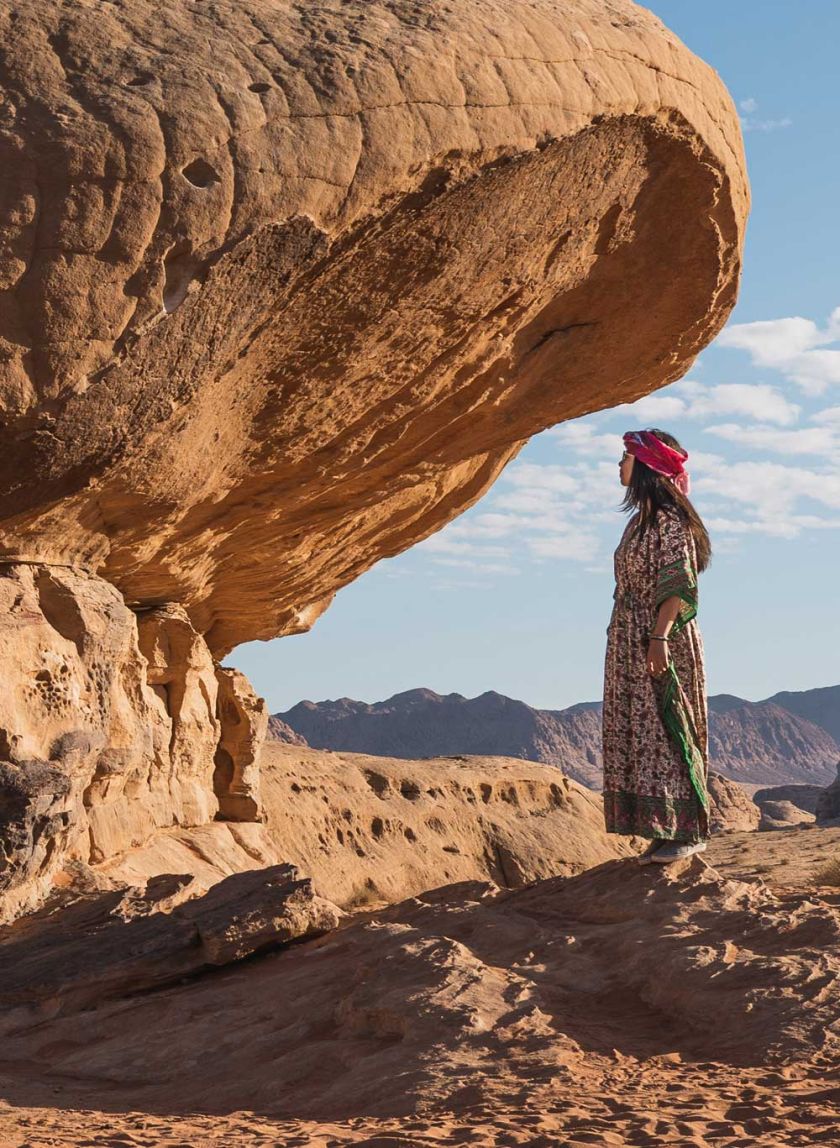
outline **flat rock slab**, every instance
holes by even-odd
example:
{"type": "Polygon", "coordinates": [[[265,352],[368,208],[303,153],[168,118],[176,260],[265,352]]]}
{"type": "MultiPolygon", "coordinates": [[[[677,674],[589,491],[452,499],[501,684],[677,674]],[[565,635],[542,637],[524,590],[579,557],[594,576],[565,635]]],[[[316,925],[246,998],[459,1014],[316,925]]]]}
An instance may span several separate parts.
{"type": "Polygon", "coordinates": [[[145,892],[123,888],[58,897],[39,911],[0,931],[0,1007],[18,1017],[28,1012],[49,1016],[93,1007],[109,999],[130,996],[171,984],[205,970],[241,960],[248,955],[333,929],[344,914],[337,906],[313,893],[311,880],[300,877],[294,865],[282,864],[229,876],[197,899],[179,901],[187,895],[193,879],[187,875],[164,875],[150,881],[145,892]]]}
{"type": "MultiPolygon", "coordinates": [[[[609,861],[576,876],[539,881],[519,890],[502,890],[488,881],[461,881],[346,920],[327,934],[237,963],[205,976],[81,1012],[6,1027],[0,1069],[3,1095],[15,1105],[41,1106],[40,1118],[52,1134],[61,1113],[79,1134],[74,1108],[84,1112],[91,1142],[106,1143],[104,1129],[135,1129],[167,1143],[178,1119],[181,1141],[227,1144],[365,1143],[366,1139],[425,1144],[498,1144],[504,1134],[512,1144],[662,1143],[742,1145],[829,1142],[836,1122],[840,945],[839,891],[811,883],[782,888],[739,876],[736,861],[724,873],[698,855],[668,867],[638,867],[632,859],[609,861]]],[[[793,832],[740,835],[757,850],[802,849],[793,832]]],[[[802,831],[826,851],[836,831],[802,831]]],[[[730,851],[737,835],[727,834],[717,843],[730,851]]]]}

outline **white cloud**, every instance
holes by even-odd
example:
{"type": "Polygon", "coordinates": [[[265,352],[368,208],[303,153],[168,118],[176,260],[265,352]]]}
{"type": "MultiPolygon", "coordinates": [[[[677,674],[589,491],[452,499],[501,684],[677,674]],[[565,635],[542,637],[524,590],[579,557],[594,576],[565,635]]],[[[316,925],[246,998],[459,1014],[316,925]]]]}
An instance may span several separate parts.
{"type": "Polygon", "coordinates": [[[819,471],[767,461],[731,462],[716,471],[705,473],[696,482],[698,494],[723,499],[731,511],[733,502],[751,508],[755,516],[767,522],[794,520],[798,499],[806,498],[833,510],[840,510],[840,471],[833,470],[819,471]]]}
{"type": "Polygon", "coordinates": [[[745,132],[752,131],[757,131],[768,133],[791,126],[793,121],[788,115],[778,119],[758,119],[748,116],[743,116],[741,120],[742,127],[745,132]]]}
{"type": "Polygon", "coordinates": [[[733,325],[724,329],[717,338],[718,345],[746,350],[754,365],[773,369],[799,385],[807,394],[821,394],[829,383],[840,383],[840,350],[823,349],[840,340],[840,307],[832,312],[825,328],[821,330],[813,320],[795,317],[733,325]]]}
{"type": "Polygon", "coordinates": [[[840,445],[840,439],[832,428],[826,427],[785,429],[763,426],[744,426],[730,423],[705,427],[706,432],[720,436],[741,446],[766,449],[777,453],[819,455],[833,455],[840,445]]]}
{"type": "MultiPolygon", "coordinates": [[[[736,383],[708,385],[687,379],[669,386],[667,395],[653,394],[627,404],[621,404],[610,411],[610,417],[619,414],[642,425],[654,425],[674,419],[699,419],[722,415],[741,415],[763,422],[769,422],[784,426],[791,425],[797,421],[801,408],[788,400],[778,388],[765,384],[736,383]]],[[[588,440],[596,443],[597,435],[588,440]]]]}
{"type": "Polygon", "coordinates": [[[820,424],[840,430],[840,406],[826,408],[810,416],[811,420],[820,424]]]}
{"type": "Polygon", "coordinates": [[[745,132],[754,131],[770,132],[792,125],[792,120],[788,115],[778,119],[759,119],[754,117],[754,113],[758,111],[759,103],[754,97],[748,97],[739,101],[739,107],[744,114],[740,117],[742,127],[745,132]]]}

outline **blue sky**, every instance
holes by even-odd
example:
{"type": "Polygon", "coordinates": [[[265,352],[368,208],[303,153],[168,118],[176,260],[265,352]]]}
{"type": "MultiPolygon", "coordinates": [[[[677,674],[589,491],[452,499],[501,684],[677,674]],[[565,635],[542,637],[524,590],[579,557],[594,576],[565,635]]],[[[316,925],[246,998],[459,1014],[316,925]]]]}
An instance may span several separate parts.
{"type": "Polygon", "coordinates": [[[605,631],[612,604],[612,554],[623,527],[617,472],[621,431],[645,425],[664,426],[689,449],[694,501],[710,528],[715,552],[712,567],[701,577],[699,618],[706,648],[709,691],[757,699],[779,691],[840,683],[838,596],[840,561],[840,151],[836,59],[840,13],[838,0],[740,0],[663,0],[649,5],[685,42],[720,73],[741,110],[753,198],[739,302],[725,330],[684,379],[636,403],[561,425],[534,437],[481,501],[449,526],[403,555],[383,561],[338,596],[308,634],[239,646],[225,661],[244,670],[275,713],[300,701],[349,696],[371,702],[417,686],[474,696],[490,688],[540,707],[557,708],[601,697],[605,631]]]}

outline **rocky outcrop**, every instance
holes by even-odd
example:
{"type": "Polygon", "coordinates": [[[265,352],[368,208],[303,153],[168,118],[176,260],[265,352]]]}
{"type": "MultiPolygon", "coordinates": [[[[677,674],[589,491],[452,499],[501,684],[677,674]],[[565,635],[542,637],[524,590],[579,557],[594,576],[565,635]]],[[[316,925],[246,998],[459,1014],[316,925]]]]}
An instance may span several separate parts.
{"type": "MultiPolygon", "coordinates": [[[[831,1144],[836,1138],[840,992],[840,912],[830,888],[773,886],[706,864],[707,853],[667,867],[612,860],[574,877],[554,877],[511,891],[486,880],[457,881],[338,923],[338,928],[220,969],[197,970],[183,985],[132,994],[132,980],[113,979],[97,1008],[86,1008],[87,995],[38,998],[36,953],[44,951],[35,930],[23,931],[13,947],[19,969],[29,968],[26,1006],[0,1012],[3,1094],[15,1109],[0,1109],[0,1123],[27,1105],[38,1137],[65,1145],[99,1142],[314,1144],[327,1138],[339,1145],[388,1143],[565,1144],[831,1144]]],[[[180,909],[107,929],[110,959],[99,971],[117,970],[120,938],[128,959],[133,933],[177,934],[186,917],[180,909]]],[[[79,922],[47,952],[47,970],[55,968],[62,949],[76,955],[85,936],[79,922]]],[[[770,850],[794,835],[748,834],[754,845],[770,850]]],[[[33,1140],[31,1129],[10,1141],[33,1140]]],[[[90,986],[94,968],[79,983],[90,986]]]]}
{"type": "Polygon", "coordinates": [[[46,562],[87,563],[138,608],[178,602],[217,659],[243,641],[305,631],[337,591],[376,562],[429,535],[475,501],[531,435],[561,420],[642,395],[680,376],[725,321],[735,299],[747,192],[738,116],[719,78],[646,10],[626,1],[538,0],[523,6],[471,0],[429,7],[360,0],[316,11],[289,2],[95,6],[41,0],[0,13],[3,71],[2,136],[4,240],[0,310],[0,554],[46,562]]]}
{"type": "Polygon", "coordinates": [[[314,894],[311,880],[301,877],[293,865],[279,865],[226,877],[201,897],[191,898],[192,879],[186,875],[164,875],[149,881],[144,890],[127,886],[58,893],[40,911],[27,918],[25,929],[10,927],[0,930],[0,1013],[16,1008],[34,1014],[48,1001],[51,1015],[99,1007],[104,1000],[128,997],[173,985],[187,977],[302,938],[313,937],[335,928],[344,914],[335,906],[314,894]]]}
{"type": "Polygon", "coordinates": [[[268,742],[262,751],[260,771],[264,821],[248,824],[231,821],[158,830],[147,842],[93,866],[99,878],[142,887],[148,880],[167,873],[192,874],[192,894],[208,889],[228,873],[288,862],[312,878],[316,892],[345,910],[415,895],[446,882],[489,879],[506,888],[549,876],[575,873],[618,856],[632,856],[646,844],[642,839],[605,834],[601,797],[563,775],[554,767],[502,757],[456,757],[413,761],[316,750],[268,742]]]}
{"type": "Polygon", "coordinates": [[[752,800],[759,808],[765,801],[788,801],[803,811],[808,813],[815,814],[820,796],[824,791],[824,787],[808,784],[789,784],[780,786],[757,788],[752,795],[752,800]]]}
{"type": "Polygon", "coordinates": [[[305,738],[300,734],[294,730],[276,715],[270,715],[268,719],[266,736],[272,740],[292,745],[307,746],[308,744],[305,738]]]}
{"type": "Polygon", "coordinates": [[[260,820],[263,816],[260,804],[260,782],[259,763],[268,723],[268,712],[263,698],[258,698],[246,676],[234,668],[216,667],[216,676],[218,687],[218,709],[221,727],[221,736],[215,751],[214,790],[219,802],[219,816],[227,820],[240,821],[260,820]]]}
{"type": "Polygon", "coordinates": [[[137,617],[110,583],[82,570],[39,564],[0,565],[0,660],[4,673],[0,708],[0,921],[40,901],[66,863],[76,859],[93,865],[142,844],[163,827],[196,826],[230,814],[231,788],[219,787],[214,757],[224,746],[235,764],[232,771],[241,813],[257,816],[257,789],[249,782],[254,739],[262,738],[266,719],[254,706],[233,714],[227,700],[229,672],[221,671],[179,607],[156,608],[137,617]],[[224,705],[218,706],[220,676],[224,705]]]}
{"type": "Polygon", "coordinates": [[[840,762],[837,764],[837,775],[834,781],[822,791],[818,798],[814,811],[817,821],[822,822],[840,818],[840,762]]]}
{"type": "Polygon", "coordinates": [[[708,775],[708,789],[710,800],[710,824],[713,833],[728,831],[747,831],[757,829],[760,819],[760,810],[738,783],[711,769],[708,775]]]}
{"type": "Polygon", "coordinates": [[[788,800],[764,800],[760,807],[760,820],[758,828],[763,831],[795,828],[815,821],[815,815],[803,810],[788,800]]]}

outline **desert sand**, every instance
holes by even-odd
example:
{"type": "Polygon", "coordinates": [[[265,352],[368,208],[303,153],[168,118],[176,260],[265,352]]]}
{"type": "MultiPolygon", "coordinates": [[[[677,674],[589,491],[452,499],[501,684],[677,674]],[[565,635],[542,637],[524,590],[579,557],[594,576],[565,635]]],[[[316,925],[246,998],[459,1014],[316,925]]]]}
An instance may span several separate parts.
{"type": "Polygon", "coordinates": [[[484,880],[445,884],[400,902],[350,913],[333,930],[160,990],[141,992],[82,1012],[44,1001],[38,1022],[4,1022],[0,1122],[4,1145],[456,1145],[592,1145],[769,1146],[833,1143],[840,1090],[840,984],[840,886],[817,884],[826,857],[840,857],[840,826],[799,830],[720,833],[705,854],[670,866],[639,866],[631,857],[607,861],[576,875],[538,880],[513,891],[484,880]]]}

